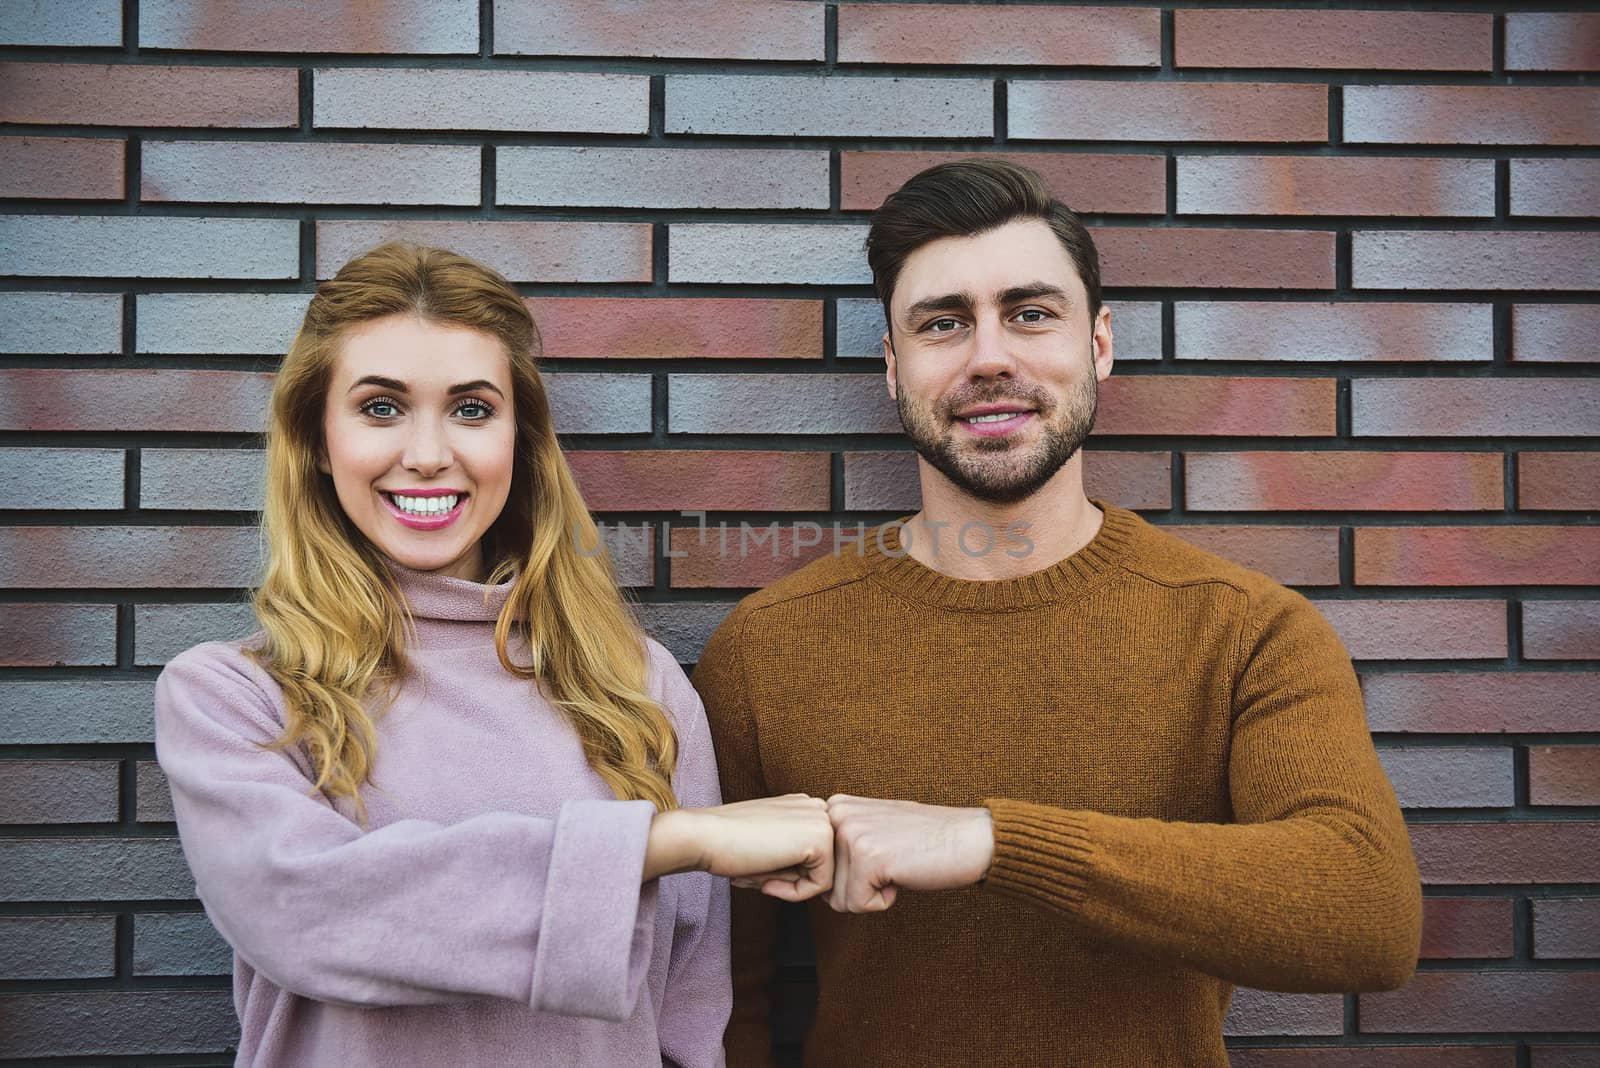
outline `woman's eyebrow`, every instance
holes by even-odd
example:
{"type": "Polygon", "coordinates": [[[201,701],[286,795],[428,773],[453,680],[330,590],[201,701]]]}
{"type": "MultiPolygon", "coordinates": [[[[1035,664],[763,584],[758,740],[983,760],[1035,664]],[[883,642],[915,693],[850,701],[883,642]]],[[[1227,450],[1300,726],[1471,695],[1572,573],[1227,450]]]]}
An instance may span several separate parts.
{"type": "Polygon", "coordinates": [[[409,391],[406,383],[399,380],[376,375],[367,375],[354,382],[347,393],[353,391],[357,388],[366,385],[375,385],[392,391],[404,393],[409,391]]]}
{"type": "Polygon", "coordinates": [[[453,395],[481,390],[488,390],[503,398],[505,394],[496,386],[487,380],[480,379],[451,386],[447,391],[447,395],[453,395]]]}

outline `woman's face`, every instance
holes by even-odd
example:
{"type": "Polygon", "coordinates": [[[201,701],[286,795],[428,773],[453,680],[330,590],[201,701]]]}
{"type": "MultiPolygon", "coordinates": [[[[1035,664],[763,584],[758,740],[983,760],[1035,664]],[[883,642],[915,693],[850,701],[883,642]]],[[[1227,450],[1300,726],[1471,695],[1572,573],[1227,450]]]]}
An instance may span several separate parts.
{"type": "Polygon", "coordinates": [[[478,581],[486,576],[480,541],[503,508],[510,489],[515,453],[515,425],[508,358],[493,336],[472,329],[434,324],[410,315],[394,315],[367,323],[346,336],[331,373],[323,421],[325,453],[318,466],[331,476],[340,505],[354,524],[381,551],[400,566],[478,581]]]}

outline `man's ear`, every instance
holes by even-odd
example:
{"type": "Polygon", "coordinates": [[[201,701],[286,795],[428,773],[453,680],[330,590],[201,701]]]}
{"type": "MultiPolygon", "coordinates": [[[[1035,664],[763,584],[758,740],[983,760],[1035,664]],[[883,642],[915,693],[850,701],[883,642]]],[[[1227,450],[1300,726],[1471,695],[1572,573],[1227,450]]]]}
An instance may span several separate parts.
{"type": "Polygon", "coordinates": [[[892,399],[897,397],[896,355],[894,351],[890,334],[886,331],[882,337],[882,342],[886,366],[885,370],[888,392],[892,399]]]}
{"type": "Polygon", "coordinates": [[[1105,381],[1111,373],[1114,361],[1113,350],[1113,336],[1111,326],[1111,312],[1109,307],[1102,304],[1095,320],[1091,342],[1093,362],[1097,381],[1105,381]]]}

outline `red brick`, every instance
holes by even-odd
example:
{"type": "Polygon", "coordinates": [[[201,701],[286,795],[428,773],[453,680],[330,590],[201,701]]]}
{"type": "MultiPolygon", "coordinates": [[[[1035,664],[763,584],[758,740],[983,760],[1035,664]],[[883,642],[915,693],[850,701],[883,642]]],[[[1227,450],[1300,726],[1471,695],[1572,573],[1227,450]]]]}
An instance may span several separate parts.
{"type": "Polygon", "coordinates": [[[1600,216],[1600,160],[1590,159],[1511,160],[1511,214],[1520,216],[1591,217],[1600,216]]]}
{"type": "Polygon", "coordinates": [[[1530,659],[1600,659],[1600,600],[1575,601],[1567,600],[1530,600],[1522,603],[1523,656],[1530,659]]]}
{"type": "Polygon", "coordinates": [[[138,761],[136,767],[136,818],[138,822],[175,822],[168,780],[156,761],[138,761]]]}
{"type": "Polygon", "coordinates": [[[317,226],[317,278],[329,278],[352,257],[387,240],[402,239],[449,249],[486,262],[513,281],[562,282],[639,282],[651,279],[651,227],[649,223],[465,221],[431,222],[419,221],[378,222],[358,221],[318,221],[317,226]]]}
{"type": "Polygon", "coordinates": [[[1337,1035],[1343,1031],[1343,997],[1339,995],[1273,992],[1240,987],[1235,990],[1223,1028],[1224,1036],[1337,1035]]]}
{"type": "Polygon", "coordinates": [[[1329,586],[1338,584],[1338,529],[1331,527],[1199,526],[1163,526],[1167,531],[1207,551],[1268,575],[1283,584],[1297,586],[1329,586]]]}
{"type": "Polygon", "coordinates": [[[842,63],[1023,65],[1032,66],[1159,66],[1161,58],[1160,12],[1152,9],[1078,7],[1064,8],[979,8],[932,4],[840,4],[838,12],[838,61],[842,63]]]}
{"type": "Polygon", "coordinates": [[[830,454],[823,452],[780,452],[663,450],[659,451],[573,451],[566,454],[591,509],[598,511],[675,511],[683,509],[781,511],[823,511],[830,507],[830,454]]]}
{"type": "Polygon", "coordinates": [[[1371,730],[1380,733],[1559,733],[1593,730],[1592,708],[1600,698],[1600,672],[1368,672],[1360,676],[1371,730]]]}
{"type": "Polygon", "coordinates": [[[1353,143],[1500,145],[1589,145],[1600,143],[1600,90],[1582,87],[1512,86],[1346,86],[1343,91],[1344,140],[1353,143]]]}
{"type": "MultiPolygon", "coordinates": [[[[1514,822],[1510,823],[1430,823],[1410,825],[1409,831],[1424,885],[1585,883],[1600,881],[1600,822],[1514,822]]],[[[1530,1022],[1514,1030],[1539,1030],[1539,1025],[1530,1022]]],[[[1475,1027],[1462,1029],[1491,1030],[1475,1027]]]]}
{"type": "Polygon", "coordinates": [[[1317,607],[1336,629],[1353,659],[1498,659],[1506,656],[1508,645],[1505,602],[1495,600],[1427,599],[1395,600],[1327,600],[1317,602],[1317,607]]]}
{"type": "Polygon", "coordinates": [[[189,201],[225,203],[477,205],[481,198],[480,149],[475,145],[343,144],[302,142],[146,141],[141,152],[141,199],[152,202],[189,201]]]}
{"type": "Polygon", "coordinates": [[[1352,431],[1355,436],[1466,437],[1476,440],[1494,436],[1589,436],[1595,432],[1600,405],[1600,380],[1572,378],[1470,379],[1406,379],[1356,379],[1352,384],[1352,431]]]}
{"type": "Polygon", "coordinates": [[[1600,898],[1578,899],[1542,899],[1533,901],[1534,921],[1534,958],[1539,959],[1576,959],[1600,957],[1600,898]]]}
{"type": "Polygon", "coordinates": [[[1500,510],[1503,506],[1503,459],[1500,453],[1297,451],[1293,452],[1251,452],[1187,453],[1185,461],[1186,507],[1202,511],[1309,510],[1500,510]]]}
{"type": "Polygon", "coordinates": [[[1512,12],[1506,16],[1505,35],[1506,69],[1513,70],[1600,71],[1600,14],[1512,12]]]}
{"type": "Polygon", "coordinates": [[[1205,141],[1324,142],[1328,134],[1328,90],[1326,85],[1219,82],[1015,81],[1008,83],[1008,134],[1016,140],[1103,140],[1108,137],[1136,141],[1183,142],[1205,141]]]}
{"type": "Polygon", "coordinates": [[[495,0],[495,54],[562,56],[618,56],[768,60],[822,60],[824,56],[824,16],[822,3],[774,2],[770,0],[741,0],[736,5],[716,0],[637,0],[627,3],[596,3],[592,0],[544,0],[535,6],[513,0],[495,0]]]}
{"type": "Polygon", "coordinates": [[[770,532],[766,523],[712,525],[703,533],[694,526],[673,525],[671,549],[683,556],[670,560],[672,588],[724,588],[764,586],[829,553],[849,554],[862,552],[861,543],[871,544],[872,533],[862,534],[854,524],[843,524],[843,538],[827,527],[799,525],[792,523],[769,524],[777,529],[770,532]]]}
{"type": "Polygon", "coordinates": [[[1591,585],[1600,573],[1600,527],[1538,526],[1358,528],[1355,532],[1355,580],[1358,585],[1591,585]]]}
{"type": "Polygon", "coordinates": [[[1154,375],[1114,376],[1101,386],[1096,432],[1102,435],[1182,435],[1321,436],[1335,433],[1335,383],[1332,379],[1154,375]]]}
{"type": "Polygon", "coordinates": [[[1520,452],[1517,458],[1517,507],[1524,510],[1587,510],[1600,509],[1600,452],[1520,452]]]}
{"type": "MultiPolygon", "coordinates": [[[[1164,452],[1083,451],[1085,489],[1093,497],[1136,509],[1163,510],[1171,507],[1170,453],[1164,452]]],[[[845,488],[845,510],[914,512],[922,506],[916,453],[908,451],[889,452],[848,452],[844,454],[845,488]]]]}
{"type": "Polygon", "coordinates": [[[1520,362],[1600,362],[1600,305],[1570,304],[1518,304],[1513,307],[1513,360],[1520,362]]]}
{"type": "Polygon", "coordinates": [[[1600,1045],[1535,1045],[1530,1047],[1531,1055],[1530,1068],[1600,1068],[1600,1045]]]}
{"type": "Polygon", "coordinates": [[[1514,952],[1513,926],[1514,920],[1514,902],[1507,898],[1442,898],[1430,897],[1423,900],[1423,928],[1420,954],[1421,958],[1510,958],[1514,952]]]}
{"type": "Polygon", "coordinates": [[[1116,287],[1184,287],[1323,289],[1334,288],[1334,233],[1327,231],[1117,227],[1092,231],[1100,255],[1104,285],[1116,287]]]}
{"type": "MultiPolygon", "coordinates": [[[[1517,232],[1495,231],[1456,232],[1356,231],[1352,237],[1353,286],[1359,289],[1512,289],[1586,290],[1600,288],[1600,234],[1581,232],[1517,232]]],[[[1600,113],[1600,96],[1596,96],[1595,110],[1600,113]]]]}
{"type": "Polygon", "coordinates": [[[735,358],[816,359],[823,355],[823,302],[815,300],[780,300],[717,298],[619,298],[539,297],[526,302],[539,327],[545,358],[735,358]]]}
{"type": "Polygon", "coordinates": [[[1228,1051],[1232,1068],[1515,1068],[1516,1052],[1514,1047],[1473,1045],[1433,1046],[1404,1045],[1383,1047],[1371,1046],[1336,1048],[1232,1048],[1228,1051]]]}
{"type": "Polygon", "coordinates": [[[181,127],[295,127],[298,123],[298,74],[293,68],[187,67],[136,65],[9,63],[0,66],[0,122],[69,125],[181,127]]]}
{"type": "Polygon", "coordinates": [[[254,433],[262,431],[274,377],[268,373],[222,371],[0,369],[0,430],[217,432],[254,433]]]}
{"type": "Polygon", "coordinates": [[[1366,70],[1465,70],[1489,72],[1492,65],[1492,15],[1362,11],[1178,10],[1175,22],[1175,57],[1178,67],[1336,68],[1366,70]]]}
{"type": "Polygon", "coordinates": [[[1493,355],[1493,308],[1487,304],[1418,304],[1375,302],[1225,301],[1175,303],[1175,354],[1177,359],[1317,361],[1489,361],[1493,355]]]}
{"type": "Polygon", "coordinates": [[[0,197],[63,199],[120,199],[125,193],[124,169],[125,141],[120,138],[12,137],[0,138],[0,197]]]}
{"type": "Polygon", "coordinates": [[[146,49],[218,50],[265,52],[478,54],[479,9],[475,0],[381,0],[377,3],[337,4],[262,3],[257,0],[143,0],[139,14],[139,47],[146,49]]]}
{"type": "Polygon", "coordinates": [[[247,586],[255,577],[260,546],[258,531],[252,527],[0,527],[0,588],[19,589],[58,588],[62,589],[123,588],[177,589],[184,588],[237,588],[247,586]]]}
{"type": "Polygon", "coordinates": [[[12,667],[83,666],[114,666],[117,661],[117,608],[110,604],[42,604],[8,603],[0,611],[0,666],[12,667]]]}
{"type": "Polygon", "coordinates": [[[1600,1003],[1600,972],[1574,972],[1495,971],[1480,973],[1453,971],[1420,972],[1398,991],[1359,995],[1359,1009],[1362,1033],[1577,1031],[1594,1025],[1594,1006],[1600,1003]]]}
{"type": "Polygon", "coordinates": [[[1529,747],[1528,756],[1530,804],[1539,805],[1574,805],[1591,806],[1600,805],[1600,746],[1584,746],[1529,747]]]}
{"type": "Polygon", "coordinates": [[[1037,171],[1056,197],[1080,213],[1162,214],[1165,210],[1165,157],[1145,154],[1017,153],[986,151],[958,152],[848,151],[840,152],[841,206],[844,210],[874,210],[910,177],[928,167],[951,159],[1002,158],[1037,171]]]}
{"type": "MultiPolygon", "coordinates": [[[[1187,214],[1475,216],[1490,217],[1494,212],[1494,160],[1413,159],[1313,156],[1228,156],[1180,156],[1177,161],[1178,213],[1187,214]]],[[[1300,17],[1314,12],[1296,11],[1282,13],[1300,17]]],[[[1225,12],[1179,12],[1183,14],[1221,14],[1225,12]]]]}

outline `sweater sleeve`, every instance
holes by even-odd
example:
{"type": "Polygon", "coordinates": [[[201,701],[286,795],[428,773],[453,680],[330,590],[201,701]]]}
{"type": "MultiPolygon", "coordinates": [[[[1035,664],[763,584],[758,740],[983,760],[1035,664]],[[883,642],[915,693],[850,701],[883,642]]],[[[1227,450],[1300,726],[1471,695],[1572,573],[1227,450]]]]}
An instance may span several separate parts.
{"type": "Polygon", "coordinates": [[[296,994],[323,1001],[362,1006],[420,1005],[476,997],[508,998],[545,1011],[615,1020],[631,1017],[649,963],[655,904],[654,889],[641,890],[643,859],[653,808],[647,801],[570,800],[552,820],[497,811],[449,825],[407,819],[365,832],[314,790],[303,756],[270,746],[281,730],[281,696],[269,676],[234,646],[215,643],[191,650],[170,663],[157,682],[155,701],[157,755],[171,787],[180,840],[208,915],[239,956],[269,980],[296,994]]]}
{"type": "MultiPolygon", "coordinates": [[[[724,1063],[722,1042],[731,1006],[729,967],[729,887],[726,880],[703,872],[685,872],[664,877],[675,886],[677,905],[670,962],[658,1026],[663,1062],[682,1068],[720,1068],[724,1063]]],[[[682,670],[665,649],[651,641],[653,669],[659,681],[656,697],[671,714],[678,732],[678,759],[673,786],[682,807],[713,807],[721,803],[715,760],[702,702],[682,670]]]]}
{"type": "MultiPolygon", "coordinates": [[[[730,802],[769,796],[761,765],[754,713],[750,705],[740,638],[745,612],[742,607],[727,618],[710,639],[695,669],[694,682],[703,699],[715,747],[724,798],[730,802]]],[[[741,890],[731,896],[733,1009],[725,1040],[728,1063],[742,1068],[774,1065],[770,1017],[779,911],[777,901],[755,891],[741,890]]]]}
{"type": "Polygon", "coordinates": [[[995,852],[986,887],[1061,912],[1108,942],[1247,986],[1288,991],[1388,990],[1403,983],[1414,970],[1422,927],[1419,879],[1401,813],[1372,746],[1358,684],[1346,652],[1326,621],[1299,595],[1280,589],[1265,595],[1242,631],[1233,696],[1229,786],[1235,823],[1217,825],[1134,819],[1000,799],[985,801],[994,818],[995,852]]]}

